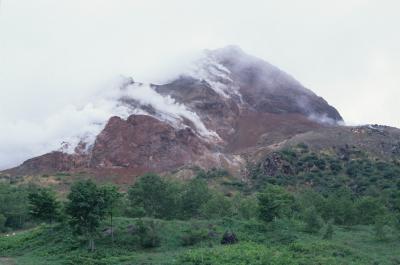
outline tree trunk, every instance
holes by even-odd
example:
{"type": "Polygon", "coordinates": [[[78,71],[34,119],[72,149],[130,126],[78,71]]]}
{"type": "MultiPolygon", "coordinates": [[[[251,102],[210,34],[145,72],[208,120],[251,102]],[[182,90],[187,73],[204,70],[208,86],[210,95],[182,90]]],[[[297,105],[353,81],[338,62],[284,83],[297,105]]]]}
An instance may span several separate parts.
{"type": "Polygon", "coordinates": [[[50,229],[52,235],[53,233],[54,228],[53,225],[53,220],[51,217],[50,222],[50,229]]]}
{"type": "Polygon", "coordinates": [[[92,252],[96,251],[95,250],[95,243],[93,238],[91,236],[89,239],[89,250],[92,252]]]}
{"type": "Polygon", "coordinates": [[[111,216],[110,214],[111,218],[111,231],[112,245],[114,242],[114,236],[113,221],[113,215],[111,210],[111,216]]]}

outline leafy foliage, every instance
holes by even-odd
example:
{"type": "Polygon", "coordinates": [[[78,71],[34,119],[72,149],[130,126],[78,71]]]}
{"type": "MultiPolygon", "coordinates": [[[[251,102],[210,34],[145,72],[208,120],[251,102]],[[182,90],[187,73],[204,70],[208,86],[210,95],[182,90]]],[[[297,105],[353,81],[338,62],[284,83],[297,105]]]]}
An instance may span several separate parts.
{"type": "Polygon", "coordinates": [[[328,222],[327,227],[326,225],[326,229],[323,235],[323,239],[330,240],[333,238],[334,233],[334,229],[332,223],[333,222],[328,222]]]}
{"type": "Polygon", "coordinates": [[[134,211],[136,216],[145,216],[159,218],[172,218],[176,216],[175,210],[178,208],[175,196],[176,192],[173,186],[156,174],[147,174],[139,178],[140,179],[132,186],[131,186],[128,192],[128,197],[132,208],[136,209],[134,211]]]}
{"type": "Polygon", "coordinates": [[[191,180],[185,188],[182,197],[182,212],[184,218],[197,217],[201,217],[201,209],[204,204],[209,200],[210,196],[210,192],[208,188],[207,183],[203,180],[198,178],[194,178],[196,179],[191,180]]]}
{"type": "Polygon", "coordinates": [[[4,184],[0,183],[0,213],[3,217],[3,221],[4,221],[2,230],[17,229],[23,228],[28,225],[31,218],[29,211],[29,202],[28,197],[29,193],[37,188],[33,186],[17,186],[9,184],[4,184]]]}
{"type": "Polygon", "coordinates": [[[314,207],[310,207],[305,210],[304,217],[305,227],[305,231],[309,233],[318,233],[322,227],[323,226],[321,218],[318,214],[316,208],[314,207]]]}
{"type": "Polygon", "coordinates": [[[310,150],[303,143],[298,146],[290,149],[279,151],[267,156],[265,160],[255,164],[249,164],[247,169],[250,179],[252,179],[254,188],[259,189],[263,187],[266,183],[285,186],[308,187],[312,186],[316,190],[325,195],[329,194],[333,191],[342,188],[348,188],[357,195],[365,195],[376,196],[379,191],[384,191],[390,194],[396,193],[398,189],[400,173],[400,164],[396,161],[384,161],[377,158],[368,156],[367,154],[353,148],[338,150],[330,150],[323,152],[315,152],[310,150]],[[275,170],[271,172],[264,163],[273,156],[275,170]]]}
{"type": "Polygon", "coordinates": [[[31,220],[29,209],[37,219],[48,221],[54,217],[53,213],[63,208],[68,215],[70,226],[61,223],[51,227],[43,225],[7,238],[0,238],[0,254],[17,259],[19,264],[210,264],[375,264],[397,264],[400,259],[398,253],[400,233],[400,182],[397,177],[399,164],[376,160],[354,150],[343,156],[334,152],[314,153],[304,144],[295,148],[281,151],[266,163],[252,165],[249,171],[249,183],[242,182],[227,189],[218,183],[233,183],[224,170],[199,171],[190,181],[172,181],[154,174],[147,174],[139,178],[129,189],[127,193],[121,192],[114,186],[98,186],[90,181],[79,181],[72,186],[64,208],[58,206],[54,194],[47,190],[28,186],[0,185],[0,228],[3,232],[23,226],[31,220]],[[88,240],[91,252],[84,251],[83,239],[88,240]],[[221,246],[221,241],[235,243],[230,246],[221,246]],[[13,222],[20,218],[22,225],[18,226],[13,222]],[[17,201],[16,205],[6,205],[10,201],[17,201]],[[96,251],[93,245],[96,238],[96,251]]]}
{"type": "Polygon", "coordinates": [[[289,216],[291,213],[292,206],[294,202],[294,197],[290,193],[286,191],[281,187],[272,185],[268,185],[263,191],[258,194],[259,208],[259,215],[260,219],[266,222],[270,222],[277,218],[283,217],[285,216],[289,216]]]}
{"type": "Polygon", "coordinates": [[[59,217],[60,213],[60,202],[56,199],[56,195],[52,190],[42,188],[29,193],[28,197],[30,205],[30,213],[33,217],[42,221],[53,223],[51,222],[55,221],[59,217]]]}
{"type": "Polygon", "coordinates": [[[108,206],[105,201],[104,192],[98,188],[96,184],[89,180],[85,181],[81,181],[77,182],[71,187],[71,191],[68,195],[68,201],[66,205],[66,211],[70,218],[70,224],[71,226],[77,234],[85,235],[89,241],[89,248],[92,252],[95,248],[94,243],[94,239],[101,221],[105,217],[108,206]]]}

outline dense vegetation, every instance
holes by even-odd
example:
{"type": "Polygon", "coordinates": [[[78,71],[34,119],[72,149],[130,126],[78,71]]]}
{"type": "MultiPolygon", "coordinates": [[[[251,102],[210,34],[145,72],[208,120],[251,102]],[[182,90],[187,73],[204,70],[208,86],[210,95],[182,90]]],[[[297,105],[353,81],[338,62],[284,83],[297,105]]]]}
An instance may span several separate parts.
{"type": "Polygon", "coordinates": [[[271,154],[258,164],[249,164],[248,169],[249,178],[253,181],[253,188],[257,189],[264,186],[267,183],[289,187],[296,188],[308,186],[322,194],[327,195],[341,188],[350,189],[353,194],[357,196],[361,195],[378,196],[385,195],[387,200],[390,200],[392,196],[397,197],[397,193],[400,188],[400,160],[395,160],[389,161],[369,156],[368,154],[353,147],[342,148],[339,150],[327,150],[324,152],[313,152],[305,145],[301,144],[296,147],[271,154]]]}
{"type": "Polygon", "coordinates": [[[149,173],[141,177],[124,193],[112,185],[99,185],[89,180],[81,180],[72,185],[65,199],[60,199],[51,189],[28,185],[0,184],[0,228],[4,233],[0,239],[0,261],[21,264],[211,264],[400,264],[400,197],[399,188],[400,166],[396,161],[386,162],[370,158],[365,154],[353,150],[344,154],[316,153],[301,145],[295,148],[275,153],[256,165],[249,165],[249,180],[244,182],[227,178],[228,172],[221,169],[214,169],[207,172],[200,170],[191,181],[182,181],[149,173]]]}

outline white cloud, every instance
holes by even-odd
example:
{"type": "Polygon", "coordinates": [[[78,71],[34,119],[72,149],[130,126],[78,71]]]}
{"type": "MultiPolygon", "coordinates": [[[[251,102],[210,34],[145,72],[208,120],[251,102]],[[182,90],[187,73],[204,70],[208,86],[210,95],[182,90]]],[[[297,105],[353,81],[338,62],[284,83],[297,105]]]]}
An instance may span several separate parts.
{"type": "Polygon", "coordinates": [[[196,113],[189,110],[186,106],[175,101],[172,97],[168,96],[164,96],[155,91],[153,88],[146,84],[132,84],[127,87],[122,91],[121,96],[137,100],[141,104],[146,105],[150,105],[155,108],[158,113],[160,119],[170,122],[174,126],[180,127],[184,126],[183,118],[185,118],[193,123],[196,128],[196,130],[201,136],[206,137],[210,137],[218,139],[220,137],[214,132],[208,130],[200,118],[196,113]]]}
{"type": "Polygon", "coordinates": [[[263,0],[235,1],[148,0],[144,1],[116,0],[64,0],[60,1],[44,0],[2,0],[0,12],[0,168],[16,164],[27,158],[50,150],[59,143],[62,138],[67,138],[80,129],[89,120],[103,119],[110,114],[108,108],[87,107],[84,114],[74,106],[88,106],[98,89],[107,90],[106,81],[121,74],[146,82],[161,82],[185,68],[192,57],[194,51],[205,48],[214,48],[229,44],[237,44],[250,53],[264,58],[293,75],[300,81],[338,107],[346,120],[357,123],[369,122],[384,123],[400,127],[400,113],[398,107],[400,71],[400,38],[398,32],[400,2],[393,0],[340,0],[334,1],[298,0],[267,1],[263,0]],[[384,59],[375,60],[376,54],[384,59]],[[373,69],[382,63],[382,68],[373,69]]]}

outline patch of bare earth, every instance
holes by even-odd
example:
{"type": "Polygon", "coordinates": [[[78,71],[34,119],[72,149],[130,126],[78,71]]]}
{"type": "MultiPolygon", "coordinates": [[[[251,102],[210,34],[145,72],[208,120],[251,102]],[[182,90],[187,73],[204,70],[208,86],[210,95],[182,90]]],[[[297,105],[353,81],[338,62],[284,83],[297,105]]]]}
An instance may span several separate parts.
{"type": "Polygon", "coordinates": [[[14,265],[16,264],[14,260],[10,258],[6,257],[0,257],[0,265],[14,265]]]}

